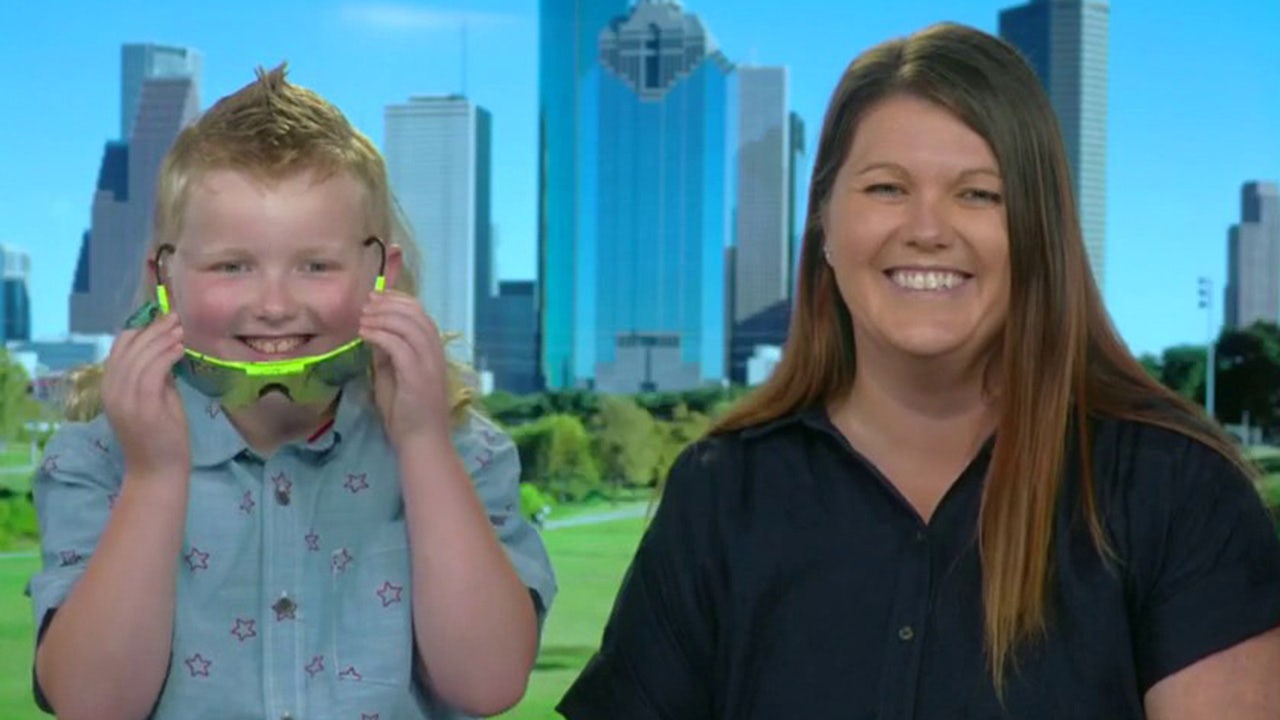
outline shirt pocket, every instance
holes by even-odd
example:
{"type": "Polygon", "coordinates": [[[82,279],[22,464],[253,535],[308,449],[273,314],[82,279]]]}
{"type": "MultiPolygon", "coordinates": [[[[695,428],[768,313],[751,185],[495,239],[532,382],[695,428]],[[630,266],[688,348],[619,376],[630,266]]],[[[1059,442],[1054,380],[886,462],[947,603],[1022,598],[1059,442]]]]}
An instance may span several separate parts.
{"type": "Polygon", "coordinates": [[[354,548],[341,548],[332,554],[330,572],[333,603],[335,672],[340,695],[364,695],[360,688],[372,685],[386,686],[392,685],[408,689],[411,681],[414,657],[409,546],[401,523],[385,532],[381,532],[354,548]]]}

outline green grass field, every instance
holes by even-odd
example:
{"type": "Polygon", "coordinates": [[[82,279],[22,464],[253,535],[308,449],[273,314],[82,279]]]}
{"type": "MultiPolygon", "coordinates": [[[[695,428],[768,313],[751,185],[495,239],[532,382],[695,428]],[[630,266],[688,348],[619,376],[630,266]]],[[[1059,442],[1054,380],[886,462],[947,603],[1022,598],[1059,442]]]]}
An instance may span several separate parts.
{"type": "Polygon", "coordinates": [[[0,487],[8,490],[16,494],[23,494],[30,490],[31,484],[31,474],[28,469],[32,467],[31,449],[25,444],[12,443],[0,450],[0,487]]]}
{"type": "MultiPolygon", "coordinates": [[[[543,534],[557,573],[560,592],[546,623],[541,653],[524,702],[501,717],[505,720],[547,720],[557,718],[553,708],[598,643],[611,603],[644,526],[642,518],[547,531],[543,534]]],[[[33,634],[30,604],[22,592],[29,577],[38,567],[38,558],[31,557],[0,559],[0,717],[4,720],[31,720],[49,718],[35,707],[31,698],[30,679],[33,634]]]]}
{"type": "Polygon", "coordinates": [[[28,579],[38,566],[38,557],[0,558],[0,716],[8,720],[31,720],[51,717],[40,712],[35,706],[31,696],[30,676],[33,638],[31,605],[23,591],[28,579]]]}

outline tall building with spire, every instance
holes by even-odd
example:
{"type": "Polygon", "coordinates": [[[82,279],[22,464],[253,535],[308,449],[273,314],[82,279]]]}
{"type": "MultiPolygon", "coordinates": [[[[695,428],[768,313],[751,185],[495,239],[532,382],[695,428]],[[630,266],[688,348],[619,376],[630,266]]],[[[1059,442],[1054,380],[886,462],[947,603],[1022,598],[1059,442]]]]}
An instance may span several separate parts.
{"type": "Polygon", "coordinates": [[[492,300],[491,175],[491,113],[460,95],[419,97],[385,108],[385,150],[389,177],[396,197],[407,217],[421,251],[420,296],[424,307],[444,333],[458,333],[461,337],[447,348],[455,358],[471,364],[484,359],[481,349],[486,338],[479,331],[492,300]]]}

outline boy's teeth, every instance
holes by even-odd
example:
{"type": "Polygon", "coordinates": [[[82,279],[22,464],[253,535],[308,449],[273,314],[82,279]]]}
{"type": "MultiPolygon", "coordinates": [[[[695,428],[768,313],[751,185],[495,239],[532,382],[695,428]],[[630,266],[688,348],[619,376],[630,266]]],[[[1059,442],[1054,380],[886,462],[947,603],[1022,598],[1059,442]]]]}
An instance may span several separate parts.
{"type": "Polygon", "coordinates": [[[266,354],[282,354],[287,353],[301,346],[306,340],[302,337],[297,336],[285,338],[245,338],[244,342],[256,351],[266,354]]]}
{"type": "Polygon", "coordinates": [[[906,289],[931,291],[948,290],[958,286],[966,279],[959,273],[947,271],[909,271],[899,270],[890,273],[891,280],[896,284],[906,289]]]}

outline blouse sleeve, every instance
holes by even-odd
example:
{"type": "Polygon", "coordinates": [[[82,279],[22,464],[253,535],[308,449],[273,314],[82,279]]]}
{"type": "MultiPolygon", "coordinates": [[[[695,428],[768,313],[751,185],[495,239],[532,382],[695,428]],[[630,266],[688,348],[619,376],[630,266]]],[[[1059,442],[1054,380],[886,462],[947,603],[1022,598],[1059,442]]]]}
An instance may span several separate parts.
{"type": "Polygon", "coordinates": [[[1133,560],[1144,587],[1134,631],[1141,686],[1144,693],[1162,679],[1206,657],[1280,625],[1280,543],[1276,524],[1249,478],[1224,457],[1197,443],[1190,443],[1159,488],[1147,488],[1144,524],[1133,560]]]}

